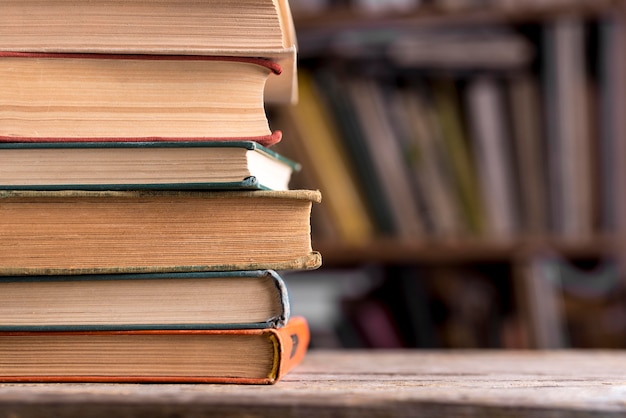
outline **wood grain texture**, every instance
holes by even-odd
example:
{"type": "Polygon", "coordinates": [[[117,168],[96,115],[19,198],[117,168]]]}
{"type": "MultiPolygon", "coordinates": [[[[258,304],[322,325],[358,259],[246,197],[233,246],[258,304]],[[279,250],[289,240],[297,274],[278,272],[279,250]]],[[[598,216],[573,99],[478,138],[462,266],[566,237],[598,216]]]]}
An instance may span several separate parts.
{"type": "Polygon", "coordinates": [[[521,352],[499,351],[321,351],[311,350],[301,365],[274,386],[202,385],[60,384],[22,384],[0,385],[0,416],[31,417],[41,416],[152,417],[240,416],[321,417],[327,416],[360,417],[398,416],[429,417],[626,417],[626,351],[535,351],[521,352]]]}

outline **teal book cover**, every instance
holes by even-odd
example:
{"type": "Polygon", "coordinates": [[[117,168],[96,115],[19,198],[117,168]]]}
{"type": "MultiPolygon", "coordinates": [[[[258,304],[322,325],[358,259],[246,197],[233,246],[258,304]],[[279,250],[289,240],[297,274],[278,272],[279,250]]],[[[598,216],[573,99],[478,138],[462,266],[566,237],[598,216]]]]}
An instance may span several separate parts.
{"type": "Polygon", "coordinates": [[[249,270],[245,271],[78,275],[64,276],[0,276],[0,331],[89,331],[112,330],[143,330],[262,329],[283,327],[290,318],[290,307],[287,289],[280,275],[272,270],[249,270]]]}

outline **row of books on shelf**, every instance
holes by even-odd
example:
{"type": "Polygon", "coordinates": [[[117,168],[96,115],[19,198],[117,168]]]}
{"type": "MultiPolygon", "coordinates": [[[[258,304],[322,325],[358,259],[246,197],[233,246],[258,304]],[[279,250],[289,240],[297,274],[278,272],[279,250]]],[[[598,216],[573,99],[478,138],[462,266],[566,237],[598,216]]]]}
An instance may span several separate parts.
{"type": "Polygon", "coordinates": [[[0,381],[213,382],[240,383],[274,383],[303,359],[308,346],[309,330],[306,318],[291,316],[288,292],[279,271],[318,268],[322,257],[311,248],[310,208],[322,198],[317,190],[290,190],[289,180],[300,165],[270,149],[283,138],[278,130],[271,133],[264,109],[266,100],[296,101],[295,40],[287,1],[258,0],[185,4],[134,0],[121,5],[117,2],[12,2],[2,8],[8,23],[0,31],[0,162],[0,381]]]}
{"type": "Polygon", "coordinates": [[[621,114],[625,108],[618,92],[623,83],[623,23],[609,19],[591,22],[569,17],[532,28],[532,33],[475,29],[482,33],[499,33],[522,55],[515,64],[505,56],[505,66],[494,66],[497,56],[483,61],[480,42],[494,43],[492,36],[475,39],[476,60],[465,65],[425,64],[405,40],[412,62],[399,63],[387,54],[372,55],[367,45],[346,60],[331,54],[331,61],[311,60],[311,72],[300,71],[300,104],[292,108],[277,108],[274,118],[295,141],[283,144],[295,155],[306,155],[309,170],[298,180],[305,184],[317,184],[329,198],[321,207],[314,226],[320,239],[340,239],[347,243],[364,243],[382,234],[412,240],[472,238],[507,240],[526,235],[549,235],[577,240],[612,231],[618,222],[623,193],[619,192],[622,141],[621,114]]]}
{"type": "Polygon", "coordinates": [[[541,348],[625,348],[626,294],[618,260],[610,258],[573,260],[546,252],[530,256],[527,270],[505,263],[442,265],[398,265],[382,266],[370,265],[350,268],[288,273],[284,278],[290,288],[296,314],[304,314],[310,322],[312,346],[326,348],[368,348],[381,349],[426,348],[432,349],[487,348],[516,349],[541,348]],[[526,291],[518,280],[532,288],[529,294],[519,294],[526,291]]]}

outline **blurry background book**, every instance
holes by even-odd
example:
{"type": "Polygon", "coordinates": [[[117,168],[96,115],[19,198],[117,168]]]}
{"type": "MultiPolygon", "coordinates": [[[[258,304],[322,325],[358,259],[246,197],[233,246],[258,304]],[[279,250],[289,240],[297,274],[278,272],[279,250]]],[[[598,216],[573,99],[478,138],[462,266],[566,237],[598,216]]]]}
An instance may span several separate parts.
{"type": "Polygon", "coordinates": [[[308,84],[296,108],[270,107],[270,125],[300,127],[289,130],[290,146],[305,150],[310,171],[320,176],[294,175],[294,187],[319,187],[326,198],[313,212],[313,243],[325,256],[322,270],[286,274],[295,304],[310,319],[314,346],[373,347],[493,347],[497,348],[626,347],[624,244],[626,237],[626,124],[625,2],[606,0],[424,0],[418,1],[292,0],[298,40],[300,80],[308,84]],[[323,118],[312,119],[310,108],[316,108],[323,118]],[[341,206],[332,196],[339,196],[347,202],[341,206]]]}

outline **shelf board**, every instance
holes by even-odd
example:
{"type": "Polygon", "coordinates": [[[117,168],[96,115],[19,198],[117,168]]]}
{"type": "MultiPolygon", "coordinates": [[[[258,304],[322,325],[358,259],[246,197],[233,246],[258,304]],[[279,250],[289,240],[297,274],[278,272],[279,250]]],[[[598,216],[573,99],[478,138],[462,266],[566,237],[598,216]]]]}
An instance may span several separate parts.
{"type": "Polygon", "coordinates": [[[554,252],[566,257],[579,258],[589,257],[593,258],[611,254],[620,255],[619,248],[626,248],[616,237],[603,236],[581,241],[564,240],[550,237],[530,237],[507,241],[471,239],[452,241],[402,241],[394,239],[381,239],[361,245],[347,245],[335,242],[313,241],[314,249],[321,252],[324,266],[344,266],[371,263],[397,264],[414,263],[459,263],[482,262],[513,262],[534,254],[544,252],[554,252]]]}
{"type": "Polygon", "coordinates": [[[593,17],[616,11],[622,2],[615,0],[595,0],[584,2],[580,1],[573,4],[549,4],[537,6],[517,6],[508,8],[496,7],[485,7],[456,10],[446,10],[431,6],[420,6],[411,12],[399,13],[370,14],[347,8],[332,8],[317,14],[294,16],[295,26],[298,31],[315,30],[332,30],[364,27],[368,28],[390,26],[434,25],[461,24],[512,23],[522,23],[549,20],[561,16],[573,15],[593,17]]]}

